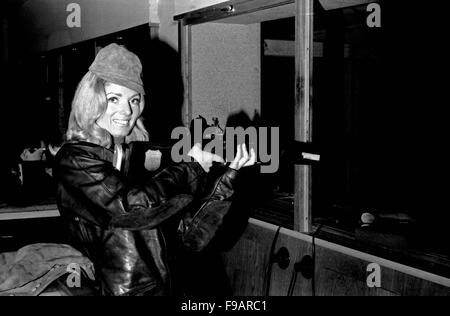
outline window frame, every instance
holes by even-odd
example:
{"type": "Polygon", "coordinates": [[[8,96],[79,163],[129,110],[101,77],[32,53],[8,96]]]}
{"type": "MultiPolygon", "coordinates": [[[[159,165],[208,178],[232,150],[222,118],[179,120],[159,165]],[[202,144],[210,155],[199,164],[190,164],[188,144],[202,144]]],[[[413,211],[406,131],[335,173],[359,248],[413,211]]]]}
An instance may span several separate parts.
{"type": "MultiPolygon", "coordinates": [[[[174,16],[174,21],[178,22],[179,30],[179,50],[181,55],[183,80],[185,87],[185,101],[183,113],[184,122],[187,127],[192,118],[191,66],[190,62],[191,48],[191,29],[193,25],[210,22],[221,23],[245,23],[245,16],[251,17],[251,23],[255,23],[255,16],[263,21],[268,9],[273,10],[284,7],[295,6],[294,14],[290,17],[295,16],[295,141],[307,143],[313,143],[312,126],[314,117],[312,104],[313,92],[313,86],[314,8],[314,0],[231,0],[174,16]]],[[[295,165],[294,180],[294,221],[291,230],[313,236],[351,248],[388,258],[416,267],[428,270],[436,270],[438,274],[445,275],[450,274],[450,260],[440,258],[425,254],[403,254],[381,247],[366,245],[358,241],[350,234],[331,227],[313,224],[312,211],[312,165],[295,165]]],[[[318,0],[325,10],[341,9],[381,1],[369,0],[318,0]]]]}

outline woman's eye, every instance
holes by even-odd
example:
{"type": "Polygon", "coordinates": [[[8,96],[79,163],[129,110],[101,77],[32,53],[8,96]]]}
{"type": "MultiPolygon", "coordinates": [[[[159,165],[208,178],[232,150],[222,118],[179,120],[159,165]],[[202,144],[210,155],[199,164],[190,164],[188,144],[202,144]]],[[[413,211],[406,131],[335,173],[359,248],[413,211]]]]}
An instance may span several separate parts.
{"type": "Polygon", "coordinates": [[[108,102],[115,103],[119,102],[118,101],[118,98],[116,97],[110,97],[109,99],[108,97],[108,102]]]}
{"type": "Polygon", "coordinates": [[[139,105],[140,103],[140,99],[136,98],[137,99],[133,99],[131,102],[131,104],[135,105],[139,105]]]}

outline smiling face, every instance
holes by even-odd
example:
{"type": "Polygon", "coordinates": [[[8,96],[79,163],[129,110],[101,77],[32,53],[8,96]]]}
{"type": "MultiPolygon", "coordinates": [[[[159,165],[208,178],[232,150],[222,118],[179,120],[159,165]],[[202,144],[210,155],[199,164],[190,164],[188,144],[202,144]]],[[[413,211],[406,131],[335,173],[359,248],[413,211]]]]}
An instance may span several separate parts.
{"type": "Polygon", "coordinates": [[[97,124],[108,131],[113,137],[124,137],[128,135],[134,126],[142,110],[141,108],[141,95],[137,92],[126,87],[112,83],[107,82],[105,85],[105,90],[107,101],[107,108],[105,112],[97,121],[97,124]]]}

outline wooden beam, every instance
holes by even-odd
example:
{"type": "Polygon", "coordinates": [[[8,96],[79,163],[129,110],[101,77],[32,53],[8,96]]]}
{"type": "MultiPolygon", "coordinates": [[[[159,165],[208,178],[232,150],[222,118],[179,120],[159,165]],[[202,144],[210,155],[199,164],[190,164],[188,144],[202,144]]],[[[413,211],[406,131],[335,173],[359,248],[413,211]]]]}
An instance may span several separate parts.
{"type": "Polygon", "coordinates": [[[295,55],[295,43],[294,41],[284,40],[279,40],[267,39],[265,40],[264,41],[264,55],[267,56],[277,56],[294,57],[295,55]]]}
{"type": "Polygon", "coordinates": [[[330,10],[347,7],[354,6],[375,2],[374,0],[319,0],[319,1],[325,10],[330,10]]]}
{"type": "MultiPolygon", "coordinates": [[[[241,15],[246,15],[257,12],[257,11],[262,12],[263,10],[270,9],[294,3],[295,0],[231,0],[222,3],[174,16],[174,20],[182,20],[185,24],[190,25],[215,21],[238,16],[241,15]]],[[[245,23],[245,17],[243,17],[242,23],[245,23]]],[[[238,23],[235,19],[233,23],[238,23]]],[[[267,17],[265,17],[266,21],[267,17]]]]}
{"type": "Polygon", "coordinates": [[[0,221],[7,220],[25,219],[38,218],[59,217],[60,215],[56,204],[47,204],[43,205],[35,205],[20,207],[9,206],[0,208],[0,221]]]}
{"type": "Polygon", "coordinates": [[[192,66],[191,57],[191,26],[185,24],[183,20],[178,23],[179,31],[179,50],[181,57],[181,63],[182,77],[184,89],[184,99],[182,111],[182,121],[185,127],[189,127],[192,119],[192,85],[191,64],[192,66]]]}
{"type": "Polygon", "coordinates": [[[58,78],[58,125],[61,136],[62,134],[63,136],[66,130],[65,112],[64,91],[64,58],[62,54],[61,53],[57,55],[58,78]]]}
{"type": "Polygon", "coordinates": [[[244,15],[240,14],[222,19],[218,22],[222,23],[245,24],[252,24],[281,19],[287,18],[295,16],[295,9],[296,7],[294,2],[288,3],[267,9],[264,9],[252,12],[247,13],[244,15]]]}
{"type": "MultiPolygon", "coordinates": [[[[295,94],[295,140],[303,142],[311,142],[311,121],[312,107],[310,106],[312,94],[313,31],[313,0],[297,0],[296,4],[297,8],[296,13],[296,56],[295,65],[296,69],[295,82],[296,89],[295,94]]],[[[310,166],[302,165],[297,165],[295,168],[294,197],[295,201],[294,206],[294,230],[302,232],[311,232],[311,201],[310,197],[311,185],[311,171],[310,166]]]]}
{"type": "MultiPolygon", "coordinates": [[[[278,56],[295,57],[295,41],[283,40],[266,39],[264,42],[264,56],[278,56]]],[[[323,57],[323,42],[313,42],[313,57],[323,57]]],[[[344,49],[344,57],[348,57],[350,49],[348,45],[344,49]]]]}

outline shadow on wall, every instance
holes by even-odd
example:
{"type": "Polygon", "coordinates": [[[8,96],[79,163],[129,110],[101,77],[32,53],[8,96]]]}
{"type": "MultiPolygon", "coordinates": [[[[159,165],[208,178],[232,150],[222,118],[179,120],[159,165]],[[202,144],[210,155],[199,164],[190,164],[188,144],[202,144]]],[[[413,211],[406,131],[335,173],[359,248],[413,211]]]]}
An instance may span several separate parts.
{"type": "Polygon", "coordinates": [[[171,133],[174,128],[182,125],[182,109],[184,97],[184,90],[182,78],[180,57],[177,51],[168,44],[158,39],[152,39],[145,45],[144,49],[131,47],[129,48],[136,52],[142,61],[143,67],[143,77],[146,94],[146,106],[144,110],[143,116],[145,120],[145,125],[150,135],[150,141],[158,143],[171,143],[171,133]]]}
{"type": "MultiPolygon", "coordinates": [[[[224,220],[224,224],[219,230],[215,242],[223,249],[231,249],[239,239],[246,228],[249,219],[253,214],[254,210],[264,203],[264,197],[269,198],[271,195],[273,179],[273,174],[261,174],[259,165],[249,167],[243,168],[239,171],[240,175],[239,180],[236,184],[235,196],[231,210],[228,215],[224,220]]],[[[241,111],[232,114],[227,118],[226,127],[241,127],[245,130],[249,127],[253,127],[257,128],[265,125],[257,111],[251,119],[245,111],[241,111]]],[[[248,149],[248,139],[246,141],[248,149]]],[[[236,143],[235,145],[235,153],[236,151],[236,143]]]]}
{"type": "MultiPolygon", "coordinates": [[[[234,183],[235,189],[234,197],[231,208],[225,217],[223,223],[218,230],[215,237],[211,242],[202,252],[194,254],[187,253],[184,267],[186,271],[190,271],[183,276],[189,294],[195,296],[221,297],[233,295],[230,283],[230,279],[223,264],[221,253],[230,250],[240,238],[247,227],[248,221],[253,212],[261,201],[261,196],[268,196],[263,192],[266,187],[260,180],[261,177],[258,166],[242,168],[239,172],[239,180],[234,183]]],[[[259,127],[259,116],[257,113],[252,120],[245,112],[241,111],[230,115],[227,120],[226,127],[242,127],[245,129],[250,126],[259,127]]],[[[218,175],[222,174],[224,166],[213,166],[210,171],[210,175],[211,179],[215,179],[218,175]]]]}

